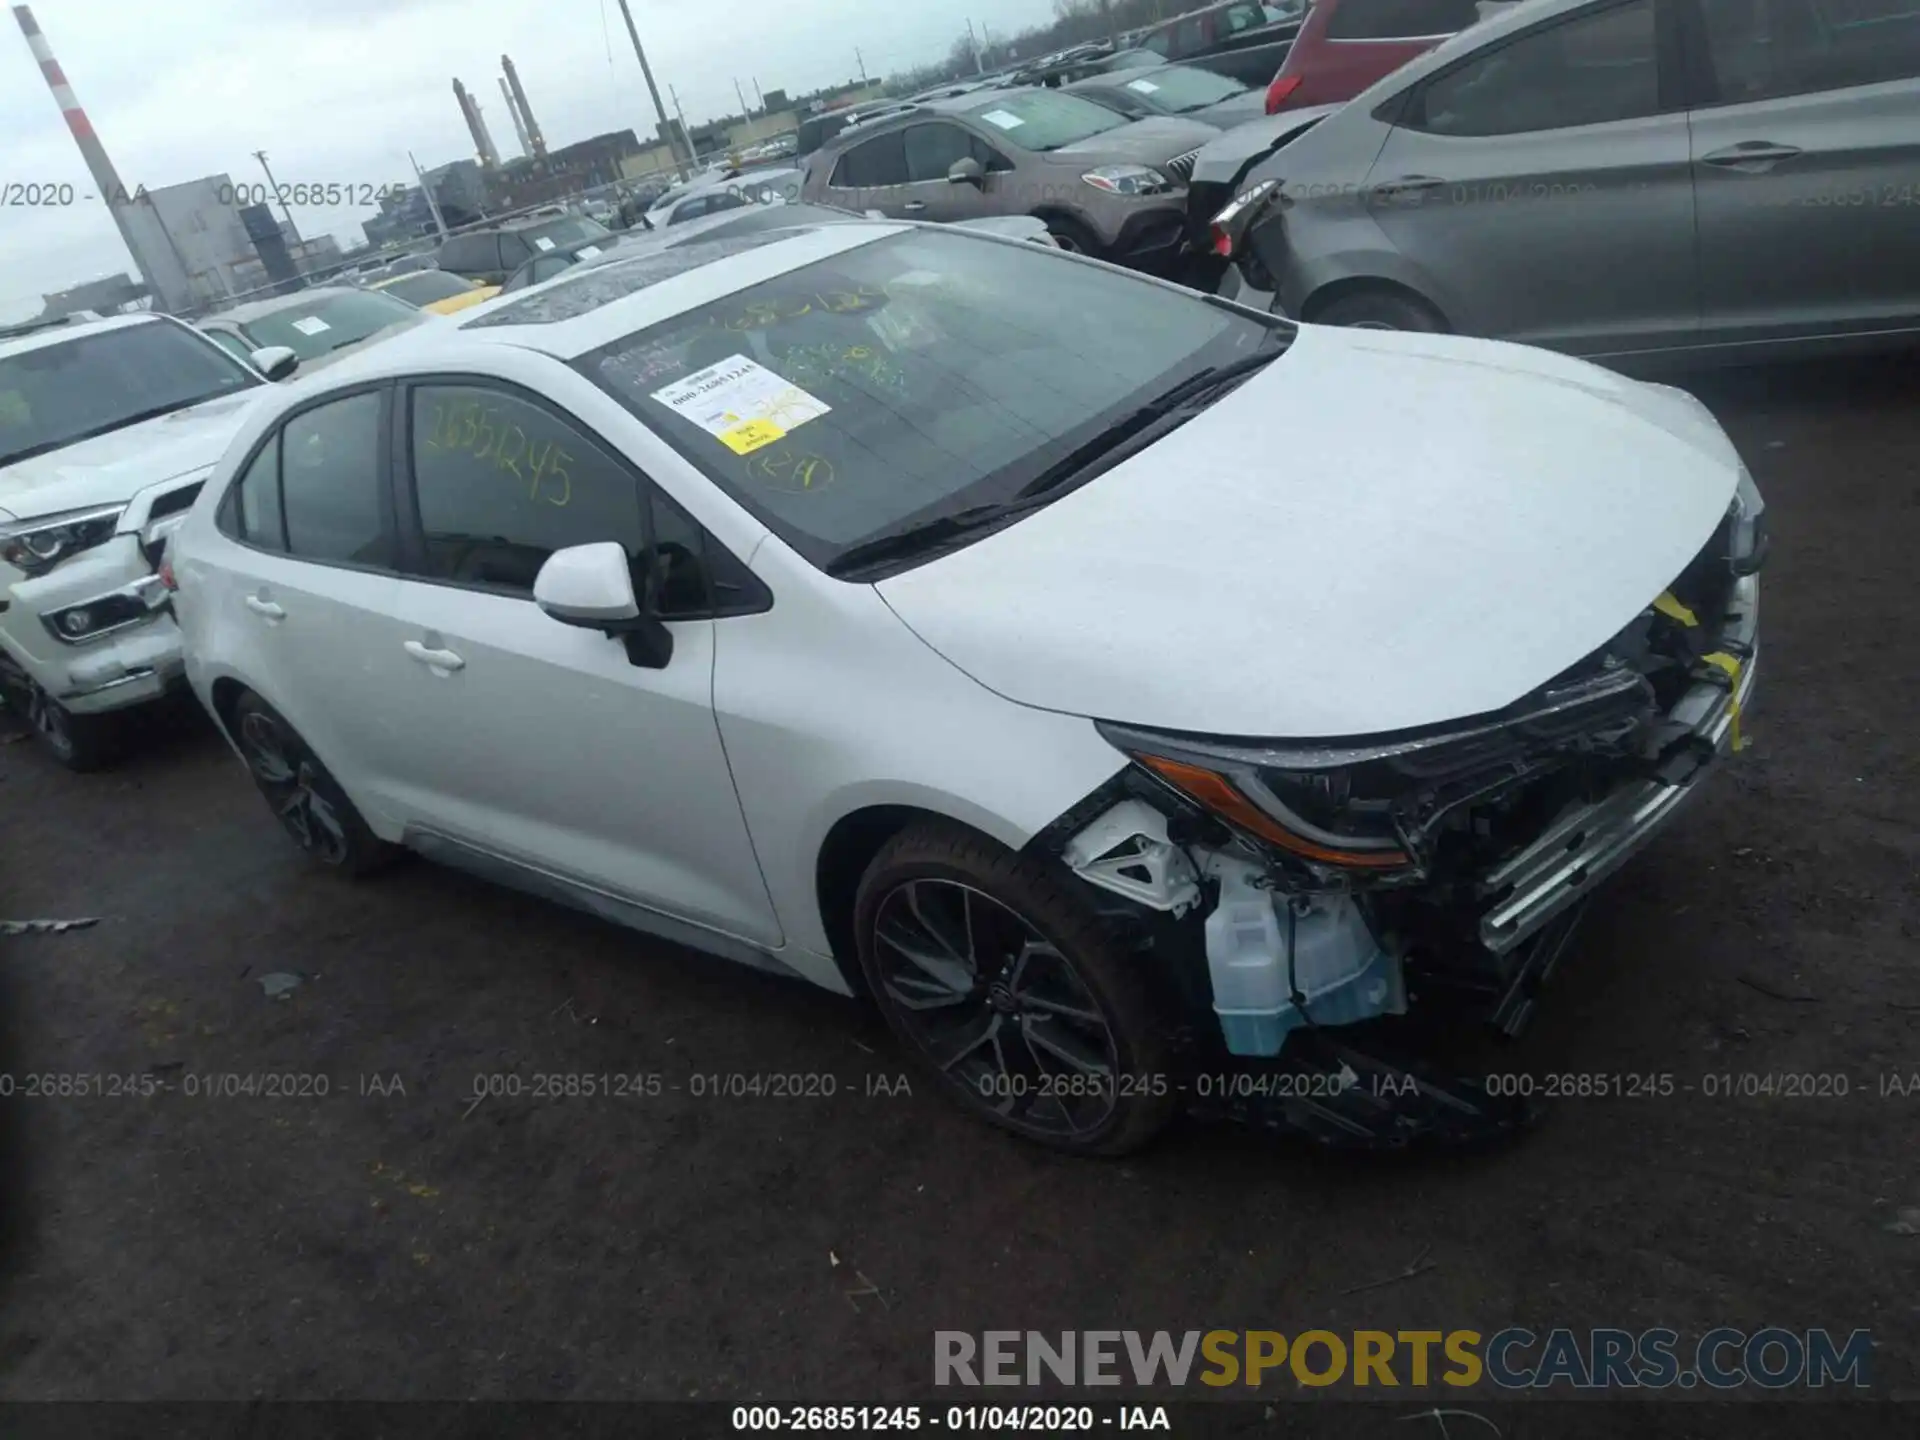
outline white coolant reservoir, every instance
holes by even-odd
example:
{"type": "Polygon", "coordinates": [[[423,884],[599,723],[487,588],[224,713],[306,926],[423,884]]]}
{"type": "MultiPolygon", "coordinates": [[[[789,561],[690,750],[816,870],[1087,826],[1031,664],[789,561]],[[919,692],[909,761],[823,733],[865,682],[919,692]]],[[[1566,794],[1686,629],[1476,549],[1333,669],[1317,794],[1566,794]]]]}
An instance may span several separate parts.
{"type": "Polygon", "coordinates": [[[1265,877],[1257,866],[1215,854],[1205,868],[1220,881],[1220,900],[1205,922],[1205,939],[1215,1007],[1229,1053],[1252,1056],[1277,1056],[1290,1032],[1302,1024],[1342,1025],[1406,1009],[1399,962],[1379,948],[1357,906],[1344,894],[1292,900],[1258,884],[1265,877]]]}

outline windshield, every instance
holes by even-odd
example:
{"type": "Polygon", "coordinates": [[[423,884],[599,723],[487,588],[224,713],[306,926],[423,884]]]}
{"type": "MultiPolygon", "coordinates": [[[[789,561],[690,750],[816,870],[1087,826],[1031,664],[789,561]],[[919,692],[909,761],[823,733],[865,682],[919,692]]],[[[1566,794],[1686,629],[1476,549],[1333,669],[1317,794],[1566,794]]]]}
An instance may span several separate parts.
{"type": "Polygon", "coordinates": [[[874,241],[701,307],[581,358],[579,368],[815,564],[900,523],[1005,499],[1093,436],[1195,372],[1256,350],[1271,328],[1253,317],[1131,276],[1065,261],[1039,248],[925,230],[874,241]]]}
{"type": "Polygon", "coordinates": [[[1127,119],[1091,101],[1051,90],[999,96],[966,113],[1003,135],[1010,143],[1030,151],[1051,151],[1125,125],[1127,119]]]}
{"type": "Polygon", "coordinates": [[[534,250],[567,249],[580,245],[611,239],[612,231],[587,217],[570,216],[560,218],[519,232],[534,250]],[[552,242],[550,246],[539,244],[542,239],[552,242]]]}
{"type": "Polygon", "coordinates": [[[1191,112],[1246,93],[1249,87],[1235,80],[1204,70],[1185,67],[1162,66],[1138,76],[1121,77],[1123,87],[1159,113],[1178,114],[1191,112]]]}
{"type": "Polygon", "coordinates": [[[378,293],[396,297],[414,306],[422,306],[468,294],[478,288],[470,281],[443,271],[425,271],[403,277],[380,287],[378,293]]]}
{"type": "Polygon", "coordinates": [[[286,307],[240,324],[253,349],[287,346],[304,362],[363,340],[380,330],[397,323],[413,321],[419,317],[418,308],[379,292],[369,291],[310,296],[305,303],[286,307]]]}
{"type": "Polygon", "coordinates": [[[44,345],[0,358],[0,466],[264,383],[203,337],[172,323],[157,321],[44,345]]]}

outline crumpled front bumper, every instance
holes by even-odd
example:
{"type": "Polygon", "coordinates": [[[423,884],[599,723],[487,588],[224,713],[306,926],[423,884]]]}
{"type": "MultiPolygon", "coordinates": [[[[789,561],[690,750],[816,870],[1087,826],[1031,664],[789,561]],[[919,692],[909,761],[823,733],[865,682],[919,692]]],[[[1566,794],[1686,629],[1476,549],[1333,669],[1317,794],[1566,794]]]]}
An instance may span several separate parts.
{"type": "Polygon", "coordinates": [[[1747,575],[1735,583],[1714,648],[1737,662],[1734,673],[1708,666],[1709,676],[1696,681],[1668,714],[1669,724],[1682,729],[1698,763],[1675,782],[1660,779],[1633,781],[1594,803],[1564,811],[1537,839],[1481,877],[1477,889],[1487,906],[1480,919],[1480,941],[1495,954],[1507,954],[1577,904],[1602,880],[1644,847],[1696,792],[1721,755],[1732,749],[1737,718],[1751,701],[1758,658],[1759,576],[1747,575]]]}
{"type": "Polygon", "coordinates": [[[185,676],[181,635],[169,608],[155,588],[160,584],[138,534],[122,533],[38,577],[28,578],[8,569],[13,581],[6,594],[7,608],[0,616],[0,645],[15,666],[72,712],[84,714],[116,710],[158,698],[185,676]],[[42,617],[123,594],[141,596],[148,607],[138,620],[71,642],[56,635],[42,617]]]}

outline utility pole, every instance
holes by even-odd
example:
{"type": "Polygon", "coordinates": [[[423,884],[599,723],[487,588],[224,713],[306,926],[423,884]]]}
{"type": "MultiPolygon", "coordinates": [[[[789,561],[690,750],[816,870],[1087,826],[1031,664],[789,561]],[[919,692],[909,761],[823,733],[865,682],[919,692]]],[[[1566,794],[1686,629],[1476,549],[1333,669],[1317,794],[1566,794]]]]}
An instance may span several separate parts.
{"type": "Polygon", "coordinates": [[[432,187],[410,150],[408,156],[427,201],[437,231],[442,242],[448,238],[448,231],[432,187]]]}
{"type": "Polygon", "coordinates": [[[766,108],[762,88],[758,79],[754,76],[753,81],[755,88],[758,107],[764,116],[766,108]]]}
{"type": "Polygon", "coordinates": [[[982,60],[978,41],[975,35],[972,22],[969,18],[967,22],[970,46],[976,65],[976,75],[984,74],[985,67],[982,60]]]}
{"type": "Polygon", "coordinates": [[[983,19],[980,26],[981,48],[988,54],[992,54],[992,45],[989,28],[983,19]]]}
{"type": "MultiPolygon", "coordinates": [[[[694,149],[694,143],[686,123],[682,106],[677,95],[677,90],[670,84],[669,91],[680,128],[680,135],[689,154],[689,161],[696,157],[691,153],[694,149]]],[[[689,170],[682,170],[683,178],[689,178],[689,170]]]]}
{"type": "Polygon", "coordinates": [[[739,101],[743,118],[752,119],[752,111],[745,100],[743,90],[736,76],[734,81],[737,97],[739,101]]]}
{"type": "Polygon", "coordinates": [[[856,46],[856,60],[860,72],[863,85],[869,82],[868,76],[860,48],[856,46]]]}
{"type": "Polygon", "coordinates": [[[280,200],[282,210],[289,227],[297,237],[298,233],[285,196],[280,190],[267,163],[267,153],[263,150],[252,153],[260,163],[269,183],[269,193],[276,195],[280,200]]]}
{"type": "Polygon", "coordinates": [[[1100,10],[1106,22],[1111,46],[1117,50],[1119,46],[1119,26],[1118,21],[1113,11],[1111,0],[1100,0],[1100,10]]]}
{"type": "Polygon", "coordinates": [[[656,111],[661,131],[669,133],[671,149],[675,157],[677,172],[682,180],[690,179],[690,168],[679,141],[672,140],[670,127],[657,85],[644,53],[627,0],[617,0],[641,67],[656,111]]]}

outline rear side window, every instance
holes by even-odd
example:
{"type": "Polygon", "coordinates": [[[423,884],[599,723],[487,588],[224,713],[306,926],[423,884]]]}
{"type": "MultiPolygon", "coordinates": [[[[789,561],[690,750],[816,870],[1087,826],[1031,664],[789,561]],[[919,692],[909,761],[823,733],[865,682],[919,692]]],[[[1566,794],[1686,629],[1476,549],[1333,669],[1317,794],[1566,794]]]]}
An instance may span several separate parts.
{"type": "Polygon", "coordinates": [[[1224,28],[1229,34],[1252,28],[1256,28],[1266,23],[1266,17],[1260,5],[1248,3],[1231,5],[1224,13],[1224,28]]]}
{"type": "Polygon", "coordinates": [[[1721,103],[1739,103],[1920,77],[1920,5],[1911,0],[1701,0],[1708,56],[1721,103]]]}
{"type": "Polygon", "coordinates": [[[284,552],[286,543],[280,491],[279,439],[277,433],[269,439],[224,499],[217,520],[218,528],[230,537],[262,549],[284,552]]]}
{"type": "Polygon", "coordinates": [[[829,183],[834,188],[861,189],[908,184],[908,170],[903,131],[896,131],[859,143],[840,157],[829,183]]]}
{"type": "Polygon", "coordinates": [[[1335,7],[1329,19],[1324,37],[1337,40],[1375,40],[1428,38],[1450,35],[1469,27],[1479,18],[1475,0],[1334,0],[1335,7]]]}
{"type": "Polygon", "coordinates": [[[287,421],[280,434],[281,500],[288,552],[296,557],[369,566],[391,566],[393,553],[380,481],[381,396],[365,392],[304,411],[287,421]]]}
{"type": "Polygon", "coordinates": [[[537,572],[555,550],[586,543],[617,540],[633,561],[637,592],[645,580],[638,567],[646,544],[640,494],[636,477],[577,427],[517,394],[482,386],[419,386],[412,391],[411,457],[415,499],[426,553],[426,570],[434,578],[530,595],[537,572]]]}
{"type": "Polygon", "coordinates": [[[1658,113],[1660,108],[1653,0],[1637,0],[1632,4],[1592,13],[1501,45],[1438,76],[1424,87],[1404,124],[1436,134],[1460,136],[1492,136],[1543,131],[1626,120],[1658,113]]]}

